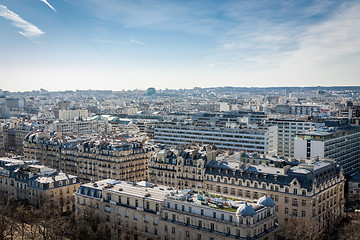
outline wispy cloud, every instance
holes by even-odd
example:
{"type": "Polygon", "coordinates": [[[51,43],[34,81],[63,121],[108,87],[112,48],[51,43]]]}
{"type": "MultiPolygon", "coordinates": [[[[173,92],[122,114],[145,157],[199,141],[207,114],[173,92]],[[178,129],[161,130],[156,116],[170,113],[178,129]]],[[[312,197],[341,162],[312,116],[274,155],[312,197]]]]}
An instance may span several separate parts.
{"type": "Polygon", "coordinates": [[[132,39],[128,40],[130,41],[130,43],[141,45],[144,45],[144,43],[140,41],[132,39]]]}
{"type": "Polygon", "coordinates": [[[47,0],[39,0],[43,2],[48,6],[55,12],[56,12],[55,8],[51,5],[49,3],[47,0]]]}
{"type": "Polygon", "coordinates": [[[7,8],[6,6],[0,5],[0,16],[5,18],[11,21],[13,25],[21,29],[21,31],[19,31],[20,34],[30,39],[33,37],[37,37],[42,35],[44,32],[34,25],[28,22],[23,19],[18,15],[7,8]]]}

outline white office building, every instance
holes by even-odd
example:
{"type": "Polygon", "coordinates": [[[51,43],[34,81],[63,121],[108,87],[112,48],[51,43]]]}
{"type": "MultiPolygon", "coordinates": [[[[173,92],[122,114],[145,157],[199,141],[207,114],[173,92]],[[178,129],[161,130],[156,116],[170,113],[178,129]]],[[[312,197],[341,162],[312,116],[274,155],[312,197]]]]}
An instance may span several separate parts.
{"type": "Polygon", "coordinates": [[[155,142],[170,145],[179,145],[196,143],[205,144],[213,144],[219,148],[224,149],[253,152],[257,152],[263,154],[276,155],[277,149],[277,126],[271,126],[258,124],[254,125],[247,124],[249,125],[230,124],[223,126],[197,125],[196,122],[192,123],[178,122],[170,122],[166,123],[160,123],[155,126],[154,136],[155,142]]]}

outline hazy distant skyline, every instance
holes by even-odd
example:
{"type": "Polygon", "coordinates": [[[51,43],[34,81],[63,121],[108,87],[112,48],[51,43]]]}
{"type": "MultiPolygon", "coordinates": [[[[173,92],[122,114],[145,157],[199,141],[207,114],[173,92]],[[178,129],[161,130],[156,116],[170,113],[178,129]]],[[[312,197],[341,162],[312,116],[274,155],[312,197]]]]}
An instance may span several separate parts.
{"type": "Polygon", "coordinates": [[[360,1],[295,1],[228,1],[178,1],[62,0],[0,0],[0,89],[14,91],[23,91],[43,88],[51,91],[73,89],[145,89],[152,86],[158,89],[230,86],[238,87],[359,85],[360,67],[360,1]]]}

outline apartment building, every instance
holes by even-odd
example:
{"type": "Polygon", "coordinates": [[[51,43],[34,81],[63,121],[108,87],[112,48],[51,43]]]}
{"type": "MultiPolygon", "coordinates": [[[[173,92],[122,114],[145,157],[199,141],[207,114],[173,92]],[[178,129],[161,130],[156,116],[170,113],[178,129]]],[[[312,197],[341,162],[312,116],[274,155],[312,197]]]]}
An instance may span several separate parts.
{"type": "Polygon", "coordinates": [[[63,212],[68,212],[72,211],[74,204],[74,194],[77,190],[80,184],[79,178],[76,176],[63,173],[57,173],[56,170],[39,164],[37,161],[23,161],[18,159],[6,158],[0,158],[0,190],[12,197],[18,200],[25,200],[35,207],[41,207],[45,204],[57,208],[63,212]]]}
{"type": "Polygon", "coordinates": [[[4,156],[5,154],[5,137],[4,132],[3,125],[4,124],[0,123],[0,157],[4,156]]]}
{"type": "Polygon", "coordinates": [[[157,183],[161,182],[169,186],[175,186],[180,189],[188,188],[198,191],[205,191],[227,197],[234,197],[249,201],[258,199],[266,195],[274,199],[280,225],[293,218],[301,217],[314,222],[320,230],[326,229],[328,222],[336,222],[343,216],[344,202],[344,188],[345,180],[342,170],[331,160],[301,162],[295,161],[288,162],[283,158],[270,158],[263,155],[246,153],[227,154],[212,152],[198,151],[196,155],[201,156],[196,158],[195,165],[177,167],[182,158],[178,154],[189,151],[159,150],[159,156],[155,153],[149,164],[149,180],[157,183]],[[187,186],[181,184],[180,180],[187,181],[187,186]],[[187,176],[186,180],[178,177],[187,176]]]}
{"type": "Polygon", "coordinates": [[[275,125],[278,127],[277,154],[278,156],[289,157],[294,157],[294,144],[295,138],[297,134],[301,133],[315,129],[316,123],[311,122],[306,120],[288,119],[269,119],[264,122],[270,125],[275,125]]]}
{"type": "Polygon", "coordinates": [[[163,122],[156,125],[154,131],[154,136],[155,142],[170,145],[201,144],[214,144],[217,148],[241,151],[256,152],[263,154],[267,154],[276,155],[277,149],[277,126],[270,126],[258,124],[253,125],[247,124],[246,125],[233,123],[229,123],[224,126],[222,125],[216,126],[218,125],[205,124],[207,123],[202,124],[194,122],[190,123],[182,122],[163,122]]]}
{"type": "Polygon", "coordinates": [[[170,186],[179,189],[191,188],[196,191],[200,191],[204,189],[203,183],[204,179],[203,178],[205,174],[205,165],[208,160],[215,159],[218,151],[214,149],[211,145],[201,147],[195,146],[187,148],[186,146],[182,149],[172,149],[168,148],[160,149],[153,154],[148,166],[148,178],[152,183],[170,186]]]}
{"type": "Polygon", "coordinates": [[[104,180],[82,185],[75,195],[76,201],[76,215],[90,214],[101,221],[107,222],[112,227],[114,237],[130,238],[132,236],[137,239],[223,239],[245,238],[250,239],[274,239],[277,228],[276,219],[275,204],[269,197],[265,197],[254,203],[242,202],[230,200],[225,200],[209,195],[191,194],[190,190],[177,191],[165,186],[155,185],[145,182],[140,182],[136,184],[110,180],[104,180]]]}
{"type": "Polygon", "coordinates": [[[25,160],[37,160],[45,165],[67,173],[76,175],[81,179],[87,181],[98,180],[110,178],[128,181],[138,181],[145,180],[147,176],[147,166],[152,153],[152,147],[144,145],[142,142],[128,142],[124,140],[97,137],[89,138],[76,138],[69,136],[65,136],[59,137],[55,136],[51,137],[47,134],[41,133],[33,133],[26,136],[24,143],[24,156],[25,160]]]}
{"type": "Polygon", "coordinates": [[[298,134],[295,140],[294,152],[295,158],[311,159],[318,158],[329,158],[333,159],[343,168],[345,175],[353,175],[358,173],[360,169],[360,127],[343,127],[339,128],[328,128],[316,129],[313,131],[298,134]]]}

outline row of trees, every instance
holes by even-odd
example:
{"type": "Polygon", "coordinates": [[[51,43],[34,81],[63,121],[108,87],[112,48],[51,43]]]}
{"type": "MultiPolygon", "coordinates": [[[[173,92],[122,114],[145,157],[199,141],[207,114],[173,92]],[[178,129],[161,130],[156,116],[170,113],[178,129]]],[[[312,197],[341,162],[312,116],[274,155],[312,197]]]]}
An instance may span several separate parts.
{"type": "Polygon", "coordinates": [[[74,213],[67,214],[65,215],[58,210],[60,208],[49,205],[43,205],[40,209],[32,208],[25,202],[16,201],[2,192],[0,192],[0,240],[25,239],[53,240],[62,239],[90,240],[97,239],[111,239],[111,232],[109,226],[104,223],[100,223],[90,216],[81,216],[75,219],[74,213]]]}

